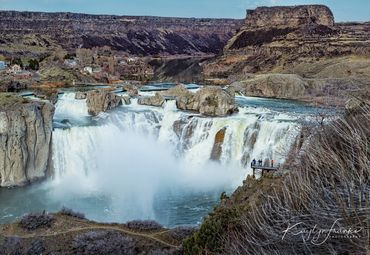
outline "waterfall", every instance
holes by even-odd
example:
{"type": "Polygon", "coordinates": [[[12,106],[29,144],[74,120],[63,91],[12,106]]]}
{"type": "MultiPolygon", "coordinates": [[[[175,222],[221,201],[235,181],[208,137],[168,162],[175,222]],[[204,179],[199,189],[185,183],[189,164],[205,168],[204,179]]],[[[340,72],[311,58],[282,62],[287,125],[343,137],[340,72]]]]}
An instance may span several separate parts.
{"type": "Polygon", "coordinates": [[[257,108],[241,109],[240,113],[226,118],[216,118],[202,117],[197,114],[177,111],[174,100],[167,102],[164,108],[139,106],[134,99],[132,105],[119,107],[108,113],[101,114],[94,118],[88,117],[85,100],[75,100],[73,92],[62,96],[56,107],[56,120],[67,120],[71,125],[67,128],[55,128],[53,135],[53,161],[55,174],[51,196],[82,195],[108,196],[111,201],[110,207],[104,209],[121,215],[125,215],[124,219],[147,218],[155,218],[153,204],[158,194],[176,192],[202,192],[235,188],[251,171],[249,166],[251,159],[273,159],[277,162],[283,163],[285,154],[299,131],[299,125],[284,116],[268,113],[259,114],[257,108]],[[218,159],[214,162],[210,160],[216,135],[220,130],[224,130],[218,159]]]}
{"type": "MultiPolygon", "coordinates": [[[[209,162],[210,157],[217,132],[224,128],[226,129],[219,163],[224,166],[232,165],[244,170],[244,175],[249,174],[248,164],[253,158],[260,159],[273,159],[277,162],[283,163],[286,153],[299,130],[299,126],[293,121],[281,121],[281,115],[266,118],[256,113],[256,109],[242,111],[237,115],[226,118],[212,118],[202,117],[196,114],[186,113],[177,110],[174,101],[169,101],[163,109],[143,106],[139,106],[135,103],[131,106],[124,106],[109,114],[103,114],[98,117],[98,125],[84,126],[86,127],[75,126],[68,129],[56,129],[53,136],[54,164],[56,174],[60,176],[67,171],[81,171],[87,173],[94,168],[88,157],[93,151],[99,147],[99,139],[104,140],[104,135],[116,131],[118,136],[128,132],[155,139],[160,144],[171,147],[175,155],[184,159],[189,163],[203,166],[209,162]]],[[[74,100],[74,93],[64,94],[56,107],[56,115],[58,119],[65,119],[77,121],[87,117],[87,109],[85,100],[74,100]]]]}

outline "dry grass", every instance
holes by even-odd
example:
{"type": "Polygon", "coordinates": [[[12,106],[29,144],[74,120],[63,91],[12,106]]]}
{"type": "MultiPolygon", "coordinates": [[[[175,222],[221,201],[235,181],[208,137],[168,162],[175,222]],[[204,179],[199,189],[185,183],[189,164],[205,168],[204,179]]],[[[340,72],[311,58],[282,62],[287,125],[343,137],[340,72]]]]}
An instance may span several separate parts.
{"type": "Polygon", "coordinates": [[[262,195],[262,201],[241,214],[239,227],[231,231],[223,238],[224,244],[224,253],[234,254],[370,254],[369,235],[370,211],[369,203],[370,187],[370,107],[364,107],[362,114],[355,117],[349,116],[326,125],[321,126],[319,132],[313,136],[303,147],[299,157],[290,164],[290,173],[282,179],[282,184],[262,195]],[[325,239],[327,234],[312,233],[311,236],[296,233],[303,230],[312,230],[316,225],[316,230],[329,229],[334,225],[335,229],[345,229],[360,230],[360,232],[350,237],[342,235],[325,239]],[[285,230],[295,224],[300,224],[285,233],[287,234],[283,237],[285,230]]]}

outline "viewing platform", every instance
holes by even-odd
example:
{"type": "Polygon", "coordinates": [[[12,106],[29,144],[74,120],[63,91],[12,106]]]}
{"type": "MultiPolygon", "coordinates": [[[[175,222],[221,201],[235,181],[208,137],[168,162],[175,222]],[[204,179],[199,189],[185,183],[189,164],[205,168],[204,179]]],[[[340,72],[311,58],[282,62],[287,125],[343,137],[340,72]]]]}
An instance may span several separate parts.
{"type": "Polygon", "coordinates": [[[252,163],[251,167],[253,170],[253,176],[255,179],[256,170],[261,170],[262,172],[261,171],[261,176],[262,176],[266,173],[267,173],[271,172],[276,171],[278,170],[280,166],[279,165],[276,167],[270,166],[256,165],[258,164],[253,165],[252,163]]]}

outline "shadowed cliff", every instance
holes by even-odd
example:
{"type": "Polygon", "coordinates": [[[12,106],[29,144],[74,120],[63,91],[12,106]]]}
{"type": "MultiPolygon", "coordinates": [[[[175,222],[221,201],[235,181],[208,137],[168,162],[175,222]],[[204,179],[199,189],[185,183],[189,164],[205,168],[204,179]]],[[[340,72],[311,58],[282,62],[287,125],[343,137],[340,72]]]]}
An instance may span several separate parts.
{"type": "Polygon", "coordinates": [[[115,50],[124,52],[134,55],[142,56],[155,55],[193,55],[216,54],[220,52],[231,37],[242,26],[243,20],[221,19],[170,18],[129,16],[93,15],[69,13],[50,13],[28,12],[2,11],[0,15],[0,53],[7,55],[29,55],[42,54],[58,47],[68,50],[73,50],[77,48],[88,48],[108,46],[115,50]]]}

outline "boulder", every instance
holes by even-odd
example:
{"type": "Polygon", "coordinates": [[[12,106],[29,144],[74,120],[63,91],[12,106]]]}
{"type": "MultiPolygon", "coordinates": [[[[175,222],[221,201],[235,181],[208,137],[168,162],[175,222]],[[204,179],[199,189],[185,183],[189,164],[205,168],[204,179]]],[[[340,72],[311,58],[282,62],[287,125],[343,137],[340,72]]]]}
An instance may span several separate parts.
{"type": "Polygon", "coordinates": [[[163,96],[158,93],[156,93],[155,96],[151,96],[141,97],[138,99],[138,104],[142,105],[146,105],[160,107],[164,104],[165,100],[163,96]]]}
{"type": "Polygon", "coordinates": [[[176,104],[177,108],[181,110],[194,111],[199,112],[199,104],[196,104],[195,99],[195,95],[192,93],[188,93],[190,94],[186,94],[176,97],[176,104]]]}
{"type": "Polygon", "coordinates": [[[185,110],[196,111],[204,115],[209,116],[217,117],[227,116],[232,114],[238,110],[235,104],[235,98],[233,97],[227,92],[223,90],[219,87],[209,86],[201,89],[194,94],[193,93],[181,96],[176,98],[176,104],[178,109],[185,110]]]}
{"type": "Polygon", "coordinates": [[[251,96],[265,97],[280,98],[296,98],[304,95],[306,88],[308,85],[306,81],[298,75],[292,74],[262,74],[250,79],[239,82],[235,82],[231,85],[239,91],[246,95],[251,96]]]}
{"type": "Polygon", "coordinates": [[[176,98],[182,96],[187,96],[192,94],[184,85],[180,84],[174,87],[169,89],[169,90],[161,92],[159,93],[163,96],[170,97],[174,97],[176,98]]]}
{"type": "Polygon", "coordinates": [[[228,128],[224,127],[223,129],[219,130],[215,136],[215,139],[211,154],[210,159],[215,161],[219,161],[221,157],[222,153],[222,147],[224,142],[226,130],[228,128]]]}
{"type": "Polygon", "coordinates": [[[122,98],[112,92],[101,90],[96,90],[87,93],[87,100],[88,112],[93,116],[95,116],[102,112],[106,112],[107,111],[115,108],[120,105],[122,105],[122,98]]]}
{"type": "Polygon", "coordinates": [[[76,92],[75,97],[76,100],[83,100],[87,98],[87,92],[76,92]]]}
{"type": "Polygon", "coordinates": [[[137,97],[139,93],[137,86],[133,85],[124,85],[123,88],[123,90],[127,92],[130,97],[137,97]]]}
{"type": "Polygon", "coordinates": [[[35,101],[15,103],[7,106],[2,105],[0,108],[0,186],[4,187],[15,186],[20,186],[46,177],[49,167],[49,162],[51,150],[51,140],[53,125],[52,123],[54,111],[54,106],[50,103],[35,101]]]}

